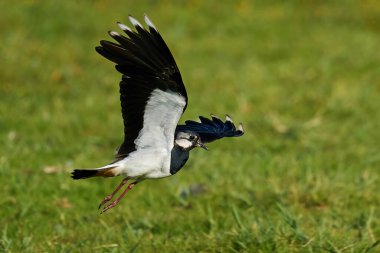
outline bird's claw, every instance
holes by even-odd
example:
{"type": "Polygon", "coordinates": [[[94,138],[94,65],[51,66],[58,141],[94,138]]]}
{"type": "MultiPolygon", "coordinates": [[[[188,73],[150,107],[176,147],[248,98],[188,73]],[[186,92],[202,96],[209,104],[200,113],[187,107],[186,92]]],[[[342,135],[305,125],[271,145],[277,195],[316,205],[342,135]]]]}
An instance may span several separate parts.
{"type": "Polygon", "coordinates": [[[118,201],[114,201],[112,202],[103,208],[104,209],[100,212],[101,214],[114,207],[117,205],[118,201]]]}
{"type": "MultiPolygon", "coordinates": [[[[110,203],[102,209],[101,214],[112,208],[118,204],[118,203],[123,197],[126,193],[128,191],[133,188],[133,186],[137,184],[138,182],[139,181],[135,181],[127,186],[127,187],[119,197],[110,203]]],[[[110,201],[119,189],[127,182],[128,178],[127,178],[122,181],[122,182],[116,189],[113,193],[107,196],[100,204],[98,208],[99,209],[105,204],[110,201]]]]}
{"type": "Polygon", "coordinates": [[[103,199],[103,201],[99,204],[98,209],[98,210],[106,203],[111,200],[113,196],[112,195],[108,195],[107,197],[103,199]]]}

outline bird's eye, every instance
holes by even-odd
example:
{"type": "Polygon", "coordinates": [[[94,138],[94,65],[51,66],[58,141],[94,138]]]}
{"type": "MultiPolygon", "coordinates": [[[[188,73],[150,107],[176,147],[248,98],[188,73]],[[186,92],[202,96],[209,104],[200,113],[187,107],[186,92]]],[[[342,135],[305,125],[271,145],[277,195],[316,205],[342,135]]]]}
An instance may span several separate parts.
{"type": "Polygon", "coordinates": [[[194,134],[193,136],[192,134],[189,138],[190,140],[194,140],[195,138],[194,134]]]}

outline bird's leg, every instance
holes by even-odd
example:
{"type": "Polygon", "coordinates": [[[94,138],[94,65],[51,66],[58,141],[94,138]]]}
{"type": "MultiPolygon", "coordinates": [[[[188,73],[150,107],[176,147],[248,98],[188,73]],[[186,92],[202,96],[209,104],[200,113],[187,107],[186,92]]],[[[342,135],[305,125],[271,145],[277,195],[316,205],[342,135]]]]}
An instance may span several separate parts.
{"type": "Polygon", "coordinates": [[[124,195],[138,183],[138,181],[136,181],[132,183],[127,186],[127,187],[119,197],[115,200],[109,204],[105,207],[104,206],[103,210],[100,212],[103,213],[109,209],[110,209],[117,205],[120,200],[124,197],[124,195]]]}
{"type": "Polygon", "coordinates": [[[130,178],[126,178],[122,180],[122,181],[112,193],[105,198],[104,199],[100,204],[98,208],[99,209],[100,209],[102,205],[103,205],[112,199],[113,197],[120,189],[122,187],[126,184],[129,179],[130,178]]]}

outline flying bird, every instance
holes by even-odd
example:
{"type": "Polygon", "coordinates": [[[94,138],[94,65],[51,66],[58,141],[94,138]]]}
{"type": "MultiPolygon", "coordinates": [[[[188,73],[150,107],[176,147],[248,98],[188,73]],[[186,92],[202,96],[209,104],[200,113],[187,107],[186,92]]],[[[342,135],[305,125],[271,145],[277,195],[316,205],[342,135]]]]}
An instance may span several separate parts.
{"type": "Polygon", "coordinates": [[[214,115],[211,115],[211,119],[200,116],[200,122],[188,120],[182,125],[177,125],[187,106],[188,96],[177,65],[167,45],[150,19],[145,14],[144,18],[147,28],[130,15],[129,20],[133,26],[133,30],[125,24],[117,23],[119,27],[127,36],[111,30],[109,34],[116,42],[102,40],[96,50],[101,55],[116,64],[116,70],[122,74],[122,78],[119,84],[121,105],[124,127],[124,141],[118,149],[114,161],[107,165],[96,169],[75,169],[72,173],[72,179],[83,179],[93,177],[109,177],[120,176],[124,178],[114,191],[100,203],[99,208],[103,207],[102,213],[117,205],[124,195],[138,183],[146,179],[157,179],[174,175],[184,166],[189,157],[189,152],[197,146],[207,150],[205,144],[224,137],[234,137],[243,135],[244,131],[241,123],[236,127],[229,116],[223,121],[214,115]],[[129,180],[133,180],[115,200],[111,201],[114,196],[129,180]]]}

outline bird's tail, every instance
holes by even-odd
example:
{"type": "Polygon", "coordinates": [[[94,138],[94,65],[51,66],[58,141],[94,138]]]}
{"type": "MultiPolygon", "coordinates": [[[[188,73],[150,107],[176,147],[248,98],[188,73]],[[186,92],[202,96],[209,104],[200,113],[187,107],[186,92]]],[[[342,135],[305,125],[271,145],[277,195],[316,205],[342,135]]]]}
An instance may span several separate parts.
{"type": "Polygon", "coordinates": [[[112,166],[108,165],[103,167],[95,169],[75,169],[72,173],[71,177],[76,180],[77,179],[84,179],[92,177],[100,177],[98,176],[105,177],[111,177],[116,176],[118,175],[118,171],[117,166],[112,166]]]}

